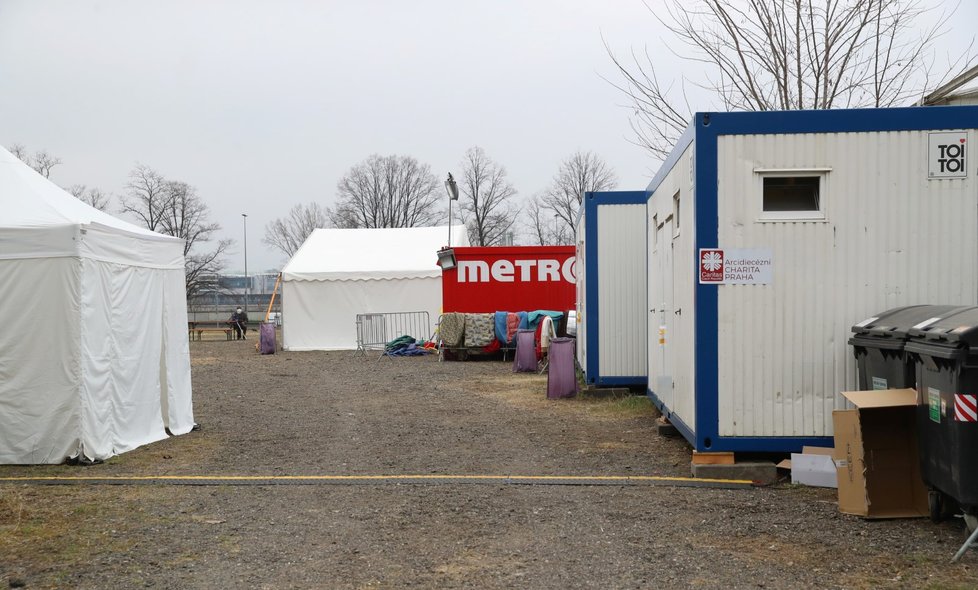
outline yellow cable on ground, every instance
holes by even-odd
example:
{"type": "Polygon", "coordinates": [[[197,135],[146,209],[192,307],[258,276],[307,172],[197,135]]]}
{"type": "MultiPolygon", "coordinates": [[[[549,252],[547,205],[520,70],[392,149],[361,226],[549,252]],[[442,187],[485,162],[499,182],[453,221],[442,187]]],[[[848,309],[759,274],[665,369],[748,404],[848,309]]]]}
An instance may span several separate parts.
{"type": "Polygon", "coordinates": [[[663,476],[609,476],[605,475],[587,476],[552,475],[459,475],[439,474],[417,475],[406,474],[402,475],[153,475],[111,476],[26,476],[0,477],[0,483],[49,483],[53,482],[74,483],[102,482],[107,483],[142,482],[173,483],[190,483],[208,481],[229,483],[238,482],[261,482],[266,481],[276,483],[298,482],[347,483],[356,482],[373,483],[387,481],[411,481],[415,483],[452,481],[521,482],[564,484],[578,483],[584,485],[590,482],[619,483],[623,484],[654,483],[680,485],[714,485],[738,487],[753,485],[753,481],[663,476]]]}

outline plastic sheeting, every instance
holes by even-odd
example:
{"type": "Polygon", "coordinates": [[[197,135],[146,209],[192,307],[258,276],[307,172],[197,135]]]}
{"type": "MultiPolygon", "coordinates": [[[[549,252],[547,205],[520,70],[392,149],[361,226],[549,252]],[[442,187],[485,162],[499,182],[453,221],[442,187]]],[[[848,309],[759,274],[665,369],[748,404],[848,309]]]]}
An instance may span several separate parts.
{"type": "Polygon", "coordinates": [[[578,390],[575,367],[575,338],[553,338],[550,344],[548,372],[547,395],[548,399],[557,399],[574,396],[578,390]]]}
{"type": "Polygon", "coordinates": [[[517,330],[516,341],[517,345],[513,368],[513,372],[532,372],[537,370],[537,359],[535,345],[535,330],[517,330]]]}
{"type": "Polygon", "coordinates": [[[259,331],[259,343],[260,353],[264,355],[275,353],[276,345],[276,340],[275,325],[271,323],[261,323],[259,331]]]}

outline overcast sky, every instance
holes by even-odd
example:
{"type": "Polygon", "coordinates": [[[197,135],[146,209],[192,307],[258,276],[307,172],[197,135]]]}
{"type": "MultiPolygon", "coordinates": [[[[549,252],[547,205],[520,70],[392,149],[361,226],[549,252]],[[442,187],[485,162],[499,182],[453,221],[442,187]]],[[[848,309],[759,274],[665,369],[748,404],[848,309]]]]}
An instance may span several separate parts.
{"type": "MultiPolygon", "coordinates": [[[[670,77],[678,74],[681,63],[664,48],[661,28],[641,0],[366,1],[190,1],[0,0],[0,144],[46,150],[64,161],[50,175],[59,185],[86,184],[119,195],[136,162],[196,186],[226,236],[237,241],[227,263],[230,271],[244,268],[242,213],[248,213],[248,270],[280,269],[286,259],[261,244],[266,224],[300,203],[334,204],[336,183],[348,169],[374,153],[408,155],[430,165],[440,180],[450,171],[458,174],[465,149],[478,145],[506,168],[521,200],[546,188],[564,158],[578,150],[593,151],[616,170],[621,190],[644,189],[658,164],[632,143],[625,98],[601,76],[618,80],[601,36],[620,54],[648,45],[670,77]]],[[[970,39],[978,18],[978,2],[965,1],[948,42],[970,39]]]]}

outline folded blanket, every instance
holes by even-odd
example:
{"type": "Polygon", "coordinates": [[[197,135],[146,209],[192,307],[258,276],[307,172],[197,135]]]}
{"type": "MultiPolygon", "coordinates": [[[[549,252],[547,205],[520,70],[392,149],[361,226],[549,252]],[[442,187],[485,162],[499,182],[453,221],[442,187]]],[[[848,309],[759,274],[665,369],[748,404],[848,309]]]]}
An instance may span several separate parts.
{"type": "Polygon", "coordinates": [[[494,318],[494,327],[496,339],[503,343],[508,342],[507,337],[507,319],[508,313],[503,311],[496,311],[494,318]]]}
{"type": "Polygon", "coordinates": [[[441,341],[448,347],[457,347],[461,345],[465,329],[465,315],[460,313],[445,313],[440,317],[438,330],[441,341]]]}
{"type": "Polygon", "coordinates": [[[554,323],[551,317],[544,315],[540,325],[540,343],[542,349],[549,349],[551,339],[554,335],[554,323]]]}
{"type": "Polygon", "coordinates": [[[511,345],[515,345],[516,334],[519,328],[520,322],[520,314],[516,313],[507,313],[506,337],[505,342],[511,345]]]}
{"type": "Polygon", "coordinates": [[[494,333],[494,314],[465,314],[464,345],[469,348],[481,348],[487,346],[495,338],[494,333]]]}
{"type": "Polygon", "coordinates": [[[533,330],[537,327],[544,316],[550,317],[553,321],[559,323],[565,312],[545,310],[536,310],[528,313],[528,327],[533,330]]]}
{"type": "Polygon", "coordinates": [[[424,348],[419,348],[414,342],[409,344],[392,350],[389,350],[385,353],[389,356],[423,356],[425,352],[424,348]]]}

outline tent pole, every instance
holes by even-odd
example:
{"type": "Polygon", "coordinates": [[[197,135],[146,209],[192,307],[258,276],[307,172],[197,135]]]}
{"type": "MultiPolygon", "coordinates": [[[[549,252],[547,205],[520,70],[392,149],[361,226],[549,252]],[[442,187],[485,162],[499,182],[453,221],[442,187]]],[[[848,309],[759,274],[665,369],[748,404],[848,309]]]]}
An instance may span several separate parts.
{"type": "Polygon", "coordinates": [[[277,278],[269,304],[264,318],[263,323],[267,323],[272,307],[274,303],[278,288],[282,277],[282,273],[279,273],[277,278]]]}

